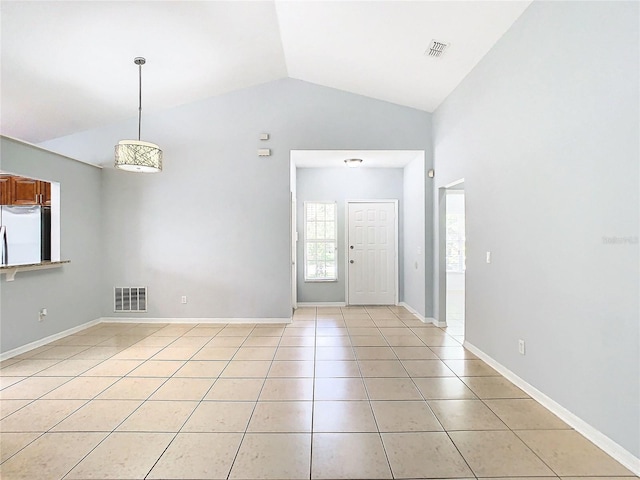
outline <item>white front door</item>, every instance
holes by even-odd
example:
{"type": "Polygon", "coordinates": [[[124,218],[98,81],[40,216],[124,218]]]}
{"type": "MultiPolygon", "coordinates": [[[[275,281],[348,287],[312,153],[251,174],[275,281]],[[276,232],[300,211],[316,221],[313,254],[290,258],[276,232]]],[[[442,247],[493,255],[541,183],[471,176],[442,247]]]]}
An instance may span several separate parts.
{"type": "Polygon", "coordinates": [[[396,252],[397,234],[397,201],[384,201],[380,202],[348,202],[348,236],[347,240],[348,258],[348,293],[347,297],[349,305],[394,305],[397,300],[397,256],[396,252]]]}

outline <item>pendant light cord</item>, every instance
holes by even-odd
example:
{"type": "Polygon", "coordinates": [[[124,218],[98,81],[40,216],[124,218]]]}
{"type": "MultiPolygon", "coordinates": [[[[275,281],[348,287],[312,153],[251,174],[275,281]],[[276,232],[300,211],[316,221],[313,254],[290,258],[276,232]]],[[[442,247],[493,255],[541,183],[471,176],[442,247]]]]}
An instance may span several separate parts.
{"type": "Polygon", "coordinates": [[[141,137],[141,123],[142,101],[142,91],[141,93],[142,86],[141,73],[142,67],[142,63],[138,64],[139,68],[139,109],[138,130],[138,141],[140,141],[141,137]]]}

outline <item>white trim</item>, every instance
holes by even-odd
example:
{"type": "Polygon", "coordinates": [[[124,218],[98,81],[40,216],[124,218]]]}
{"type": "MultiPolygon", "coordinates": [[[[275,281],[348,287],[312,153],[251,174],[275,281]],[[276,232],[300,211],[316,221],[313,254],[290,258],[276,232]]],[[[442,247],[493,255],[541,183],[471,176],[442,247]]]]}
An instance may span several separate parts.
{"type": "Polygon", "coordinates": [[[433,317],[429,317],[429,320],[436,326],[442,328],[446,328],[447,326],[447,325],[446,321],[441,321],[433,317]]]}
{"type": "Polygon", "coordinates": [[[103,170],[103,166],[86,161],[71,157],[40,146],[17,138],[6,135],[0,135],[0,138],[5,138],[12,141],[31,147],[66,158],[75,161],[98,168],[103,170]]]}
{"type": "Polygon", "coordinates": [[[463,178],[457,180],[450,182],[451,183],[445,185],[442,187],[441,188],[449,189],[458,185],[464,183],[465,179],[463,178]]]}
{"type": "Polygon", "coordinates": [[[343,302],[298,302],[298,307],[345,307],[347,303],[343,302]]]}
{"type": "Polygon", "coordinates": [[[640,458],[635,457],[632,453],[570,411],[534,387],[475,346],[466,340],[463,345],[466,348],[509,380],[554,414],[631,471],[636,475],[640,475],[640,458]]]}
{"type": "MultiPolygon", "coordinates": [[[[297,250],[298,244],[297,221],[297,200],[293,190],[295,185],[290,185],[290,237],[291,276],[291,301],[292,309],[297,309],[297,278],[298,274],[297,269],[297,250]]],[[[296,172],[291,164],[290,182],[295,183],[295,178],[296,172]]]]}
{"type": "Polygon", "coordinates": [[[393,303],[395,306],[399,305],[399,286],[400,282],[399,273],[399,199],[345,199],[345,233],[344,237],[345,247],[344,263],[345,277],[345,299],[346,305],[349,305],[349,268],[348,264],[349,258],[349,232],[350,228],[349,219],[349,205],[352,203],[394,203],[395,256],[394,269],[395,267],[395,297],[393,303]]]}
{"type": "Polygon", "coordinates": [[[446,327],[446,322],[440,322],[436,319],[432,317],[424,317],[420,314],[412,307],[404,302],[400,302],[399,305],[404,307],[417,317],[424,323],[431,323],[438,327],[446,327]]]}
{"type": "Polygon", "coordinates": [[[281,324],[285,323],[288,324],[292,322],[292,317],[274,318],[214,318],[210,317],[194,318],[167,318],[158,317],[154,318],[148,317],[143,317],[139,318],[133,317],[100,317],[101,323],[132,323],[149,324],[158,323],[181,324],[187,323],[210,324],[219,324],[223,323],[234,324],[263,324],[276,323],[281,324]]]}
{"type": "Polygon", "coordinates": [[[6,352],[0,353],[0,361],[5,360],[40,347],[52,342],[86,329],[99,323],[103,320],[99,318],[80,325],[55,334],[48,336],[44,338],[10,350],[6,352]]]}
{"type": "Polygon", "coordinates": [[[398,305],[403,307],[407,309],[407,310],[418,318],[418,319],[424,323],[429,323],[427,318],[423,317],[419,312],[405,302],[400,302],[398,305]]]}

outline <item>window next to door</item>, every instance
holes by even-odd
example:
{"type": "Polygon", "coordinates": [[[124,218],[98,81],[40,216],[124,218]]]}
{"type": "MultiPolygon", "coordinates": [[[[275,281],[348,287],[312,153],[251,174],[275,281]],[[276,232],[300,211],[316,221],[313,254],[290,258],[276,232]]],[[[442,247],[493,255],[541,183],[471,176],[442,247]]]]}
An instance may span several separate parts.
{"type": "Polygon", "coordinates": [[[304,207],[304,269],[305,281],[337,281],[337,204],[333,202],[305,202],[304,207]]]}

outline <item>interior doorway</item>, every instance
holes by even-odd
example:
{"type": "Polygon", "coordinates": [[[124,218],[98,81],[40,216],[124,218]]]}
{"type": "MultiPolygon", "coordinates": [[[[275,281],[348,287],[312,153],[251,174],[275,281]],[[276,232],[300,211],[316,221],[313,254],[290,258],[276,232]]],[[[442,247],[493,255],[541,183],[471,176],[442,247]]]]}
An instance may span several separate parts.
{"type": "Polygon", "coordinates": [[[347,201],[347,208],[347,276],[347,305],[395,305],[397,301],[398,270],[397,261],[397,220],[398,200],[387,201],[347,201]]]}
{"type": "Polygon", "coordinates": [[[446,315],[447,333],[455,337],[462,343],[464,339],[465,323],[465,283],[466,257],[465,244],[466,240],[465,231],[465,200],[464,183],[460,183],[452,187],[446,189],[445,206],[445,254],[446,276],[446,315]]]}
{"type": "Polygon", "coordinates": [[[383,202],[392,199],[397,203],[394,224],[396,242],[394,256],[395,283],[393,288],[394,298],[388,304],[402,303],[424,317],[426,313],[427,279],[431,275],[426,272],[427,243],[426,214],[429,204],[426,194],[425,152],[421,150],[291,150],[291,193],[296,205],[297,215],[291,222],[291,258],[292,305],[300,307],[339,307],[349,303],[348,290],[349,249],[348,244],[347,201],[383,202]],[[305,206],[311,203],[334,203],[337,208],[337,235],[335,239],[335,256],[337,278],[312,278],[307,272],[317,272],[318,263],[333,260],[323,256],[326,251],[306,248],[316,240],[326,240],[326,229],[318,230],[318,225],[308,227],[305,218],[305,206]],[[344,161],[353,158],[363,160],[355,166],[344,161]],[[324,232],[322,238],[317,238],[320,231],[324,232]]]}

